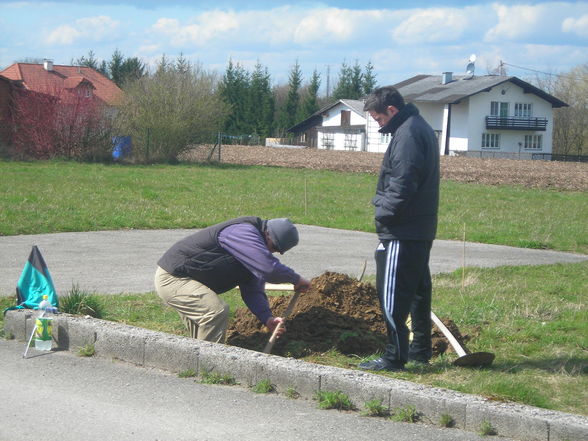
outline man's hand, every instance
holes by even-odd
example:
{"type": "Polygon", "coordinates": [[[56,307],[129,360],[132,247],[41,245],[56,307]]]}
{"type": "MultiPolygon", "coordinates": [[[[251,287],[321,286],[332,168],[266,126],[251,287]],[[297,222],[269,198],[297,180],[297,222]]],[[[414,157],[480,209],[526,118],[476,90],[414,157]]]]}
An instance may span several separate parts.
{"type": "Polygon", "coordinates": [[[303,292],[308,290],[311,286],[311,282],[307,279],[301,276],[299,280],[294,286],[294,290],[297,292],[303,292]]]}
{"type": "Polygon", "coordinates": [[[276,337],[277,338],[278,338],[283,334],[286,332],[285,325],[284,326],[285,321],[284,318],[280,317],[275,317],[271,316],[265,323],[272,334],[277,326],[281,324],[281,325],[277,332],[276,337]]]}

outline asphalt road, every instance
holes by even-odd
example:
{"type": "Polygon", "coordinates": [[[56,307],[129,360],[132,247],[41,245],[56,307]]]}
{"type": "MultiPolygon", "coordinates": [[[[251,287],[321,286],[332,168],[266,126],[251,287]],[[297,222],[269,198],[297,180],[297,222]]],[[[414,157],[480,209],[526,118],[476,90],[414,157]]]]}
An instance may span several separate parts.
{"type": "MultiPolygon", "coordinates": [[[[58,294],[63,295],[76,283],[83,290],[113,294],[125,292],[130,293],[141,293],[153,290],[153,277],[157,260],[173,243],[196,230],[121,230],[77,233],[79,232],[0,237],[0,295],[12,295],[32,246],[38,246],[47,264],[58,294]]],[[[373,254],[377,244],[376,234],[302,225],[298,225],[300,236],[300,244],[279,258],[307,278],[318,276],[327,270],[358,276],[361,272],[366,261],[366,274],[376,274],[373,254]]],[[[431,272],[437,273],[454,271],[462,266],[491,267],[503,265],[525,265],[578,262],[587,260],[588,256],[551,251],[524,249],[493,245],[438,240],[434,242],[431,259],[431,272]]]]}
{"type": "MultiPolygon", "coordinates": [[[[165,372],[101,358],[83,358],[66,351],[43,353],[31,350],[27,358],[21,358],[25,343],[0,339],[0,441],[71,441],[88,440],[129,441],[270,441],[307,440],[376,441],[383,440],[406,441],[424,440],[433,441],[479,441],[487,439],[459,429],[442,429],[433,425],[398,423],[388,419],[363,417],[357,412],[318,409],[314,401],[300,399],[294,400],[275,394],[257,394],[241,386],[224,386],[200,384],[189,378],[182,378],[165,372]]],[[[493,440],[505,440],[494,436],[493,440]]]]}

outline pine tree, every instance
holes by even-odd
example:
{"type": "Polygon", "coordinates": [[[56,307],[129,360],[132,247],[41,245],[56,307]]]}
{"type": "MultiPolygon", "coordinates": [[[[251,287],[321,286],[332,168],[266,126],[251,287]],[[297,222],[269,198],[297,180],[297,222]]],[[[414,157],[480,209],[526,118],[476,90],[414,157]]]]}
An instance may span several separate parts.
{"type": "Polygon", "coordinates": [[[363,75],[362,87],[364,95],[368,95],[375,89],[377,84],[376,77],[373,71],[374,67],[370,60],[365,67],[365,71],[363,75]]]}
{"type": "Polygon", "coordinates": [[[299,121],[303,120],[307,118],[319,110],[318,95],[318,91],[320,87],[321,81],[320,75],[315,68],[311,77],[310,82],[307,89],[307,94],[304,100],[300,117],[298,119],[299,121]]]}
{"type": "Polygon", "coordinates": [[[235,64],[230,60],[226,71],[222,81],[219,87],[220,94],[226,104],[230,107],[230,111],[225,121],[224,128],[226,133],[236,135],[252,133],[250,122],[249,112],[251,108],[250,101],[250,80],[248,72],[239,64],[235,64]]]}
{"type": "Polygon", "coordinates": [[[255,67],[255,69],[251,76],[250,88],[249,92],[250,96],[249,105],[250,103],[250,122],[254,133],[262,137],[268,137],[271,133],[273,125],[273,119],[275,103],[271,88],[271,78],[267,68],[265,68],[258,62],[255,67]]]}
{"type": "Polygon", "coordinates": [[[298,122],[297,119],[299,115],[300,99],[300,88],[302,81],[302,73],[297,59],[295,64],[290,71],[288,87],[288,93],[286,101],[280,115],[279,125],[281,129],[286,130],[294,125],[298,122]]]}

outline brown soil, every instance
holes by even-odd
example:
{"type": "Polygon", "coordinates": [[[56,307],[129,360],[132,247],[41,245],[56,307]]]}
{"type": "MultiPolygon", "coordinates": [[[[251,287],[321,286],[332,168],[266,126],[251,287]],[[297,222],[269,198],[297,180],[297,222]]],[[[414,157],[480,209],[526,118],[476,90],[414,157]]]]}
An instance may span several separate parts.
{"type": "MultiPolygon", "coordinates": [[[[386,328],[375,289],[372,284],[363,283],[344,274],[330,272],[326,272],[312,280],[312,289],[300,295],[294,311],[287,319],[286,327],[287,331],[275,344],[272,350],[272,354],[297,357],[324,352],[334,348],[347,355],[369,355],[383,350],[386,342],[386,328]]],[[[270,336],[269,331],[244,307],[236,311],[235,319],[229,329],[227,342],[232,345],[254,350],[262,351],[270,336]]],[[[292,296],[270,297],[270,305],[275,315],[280,316],[284,313],[292,296]]],[[[434,329],[432,334],[433,340],[433,354],[438,355],[447,351],[449,346],[447,341],[438,330],[434,329]]],[[[467,341],[451,320],[442,320],[461,343],[467,341]]]]}
{"type": "MultiPolygon", "coordinates": [[[[555,189],[573,191],[588,191],[588,163],[559,162],[554,161],[502,159],[490,159],[444,156],[441,159],[441,179],[492,185],[519,185],[530,188],[555,189]]],[[[287,167],[377,173],[379,169],[383,154],[377,153],[321,150],[304,148],[279,148],[256,146],[222,145],[221,150],[221,162],[226,163],[250,165],[267,165],[287,167]]],[[[199,146],[186,155],[186,159],[203,160],[207,158],[211,146],[199,146]]]]}

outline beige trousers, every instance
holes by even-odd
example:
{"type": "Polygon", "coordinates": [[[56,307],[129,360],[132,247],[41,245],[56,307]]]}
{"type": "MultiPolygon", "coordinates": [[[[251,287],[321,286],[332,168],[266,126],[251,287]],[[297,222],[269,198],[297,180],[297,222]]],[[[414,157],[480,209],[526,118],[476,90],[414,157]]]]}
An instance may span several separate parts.
{"type": "Polygon", "coordinates": [[[229,313],[229,307],[216,293],[206,286],[193,279],[176,277],[158,266],[155,275],[155,285],[156,291],[160,298],[169,306],[176,309],[190,334],[194,338],[214,342],[225,342],[229,313]]]}

